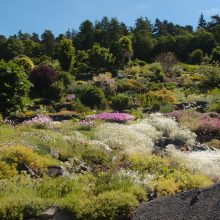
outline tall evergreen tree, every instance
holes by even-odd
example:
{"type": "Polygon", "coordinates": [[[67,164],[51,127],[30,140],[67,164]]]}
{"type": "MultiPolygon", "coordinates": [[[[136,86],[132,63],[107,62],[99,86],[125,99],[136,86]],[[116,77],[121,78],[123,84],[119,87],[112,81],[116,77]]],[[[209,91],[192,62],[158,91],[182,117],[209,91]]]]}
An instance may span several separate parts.
{"type": "Polygon", "coordinates": [[[51,56],[52,56],[54,52],[55,48],[55,37],[53,33],[51,33],[53,32],[49,30],[45,30],[43,34],[41,36],[42,41],[41,41],[44,53],[46,54],[44,55],[51,56]]]}
{"type": "Polygon", "coordinates": [[[204,16],[205,15],[201,14],[198,22],[198,26],[197,29],[202,29],[200,28],[206,29],[207,27],[207,23],[205,19],[204,20],[204,16]]]}

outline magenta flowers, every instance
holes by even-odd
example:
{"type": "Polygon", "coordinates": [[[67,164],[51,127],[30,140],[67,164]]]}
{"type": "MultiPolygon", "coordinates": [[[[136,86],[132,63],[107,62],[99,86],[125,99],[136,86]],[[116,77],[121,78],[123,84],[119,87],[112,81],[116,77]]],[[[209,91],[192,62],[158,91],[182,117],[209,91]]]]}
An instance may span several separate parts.
{"type": "Polygon", "coordinates": [[[114,122],[122,122],[120,123],[126,122],[130,120],[133,120],[134,118],[135,117],[131,115],[126,113],[118,113],[120,112],[111,113],[103,112],[105,113],[101,113],[96,115],[92,115],[88,116],[88,119],[96,119],[109,121],[114,122]]]}

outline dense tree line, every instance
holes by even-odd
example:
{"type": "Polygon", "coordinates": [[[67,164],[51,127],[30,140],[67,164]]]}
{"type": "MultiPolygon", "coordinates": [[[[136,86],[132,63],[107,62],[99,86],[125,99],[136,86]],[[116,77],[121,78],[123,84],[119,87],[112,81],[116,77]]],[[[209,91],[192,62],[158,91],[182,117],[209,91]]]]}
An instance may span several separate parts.
{"type": "MultiPolygon", "coordinates": [[[[51,100],[58,101],[66,94],[76,93],[81,95],[79,97],[82,103],[93,108],[94,106],[105,106],[106,104],[103,100],[103,89],[108,100],[115,106],[114,103],[122,103],[125,107],[125,103],[129,103],[128,99],[123,94],[113,98],[110,96],[115,95],[115,76],[119,77],[117,81],[118,85],[117,92],[122,93],[129,91],[140,93],[154,89],[160,85],[163,89],[164,77],[171,78],[175,76],[177,71],[175,68],[178,61],[191,64],[212,63],[217,64],[220,60],[220,17],[217,15],[211,17],[211,21],[207,22],[201,13],[198,23],[198,27],[194,30],[192,26],[180,26],[166,20],[162,21],[156,19],[154,24],[146,18],[141,17],[136,20],[133,27],[127,27],[125,23],[119,21],[115,18],[110,19],[105,17],[100,21],[92,22],[88,20],[81,23],[78,31],[72,30],[60,35],[56,37],[50,30],[45,30],[41,37],[36,33],[31,34],[19,32],[18,34],[8,37],[0,35],[0,95],[1,99],[4,104],[0,112],[6,115],[13,111],[23,109],[30,104],[28,98],[34,100],[40,97],[47,101],[51,100]],[[156,62],[160,63],[161,67],[156,64],[151,66],[149,70],[152,74],[149,74],[148,79],[143,79],[143,83],[133,79],[127,82],[120,79],[120,70],[126,71],[126,67],[131,69],[126,72],[144,72],[148,61],[150,63],[156,62]],[[89,80],[93,82],[85,86],[81,84],[77,87],[76,81],[89,80]],[[93,99],[93,103],[87,103],[92,94],[93,99]],[[100,74],[100,78],[94,77],[100,74]],[[136,68],[132,69],[136,64],[136,68]],[[8,94],[12,94],[10,98],[8,94]],[[79,92],[82,90],[86,92],[79,92]]],[[[218,78],[215,82],[219,83],[218,78]]]]}
{"type": "Polygon", "coordinates": [[[198,23],[198,27],[195,31],[191,25],[183,26],[177,25],[166,20],[162,21],[156,18],[154,25],[148,19],[142,17],[137,19],[133,27],[127,27],[125,23],[120,22],[115,18],[110,19],[105,17],[100,21],[92,22],[88,20],[81,23],[78,31],[68,31],[64,34],[60,34],[57,38],[50,30],[45,30],[41,36],[35,33],[31,34],[21,32],[8,38],[2,35],[0,37],[0,59],[10,60],[19,55],[25,55],[29,57],[36,63],[51,59],[58,59],[63,70],[68,71],[74,65],[80,71],[85,72],[89,70],[100,70],[100,68],[119,68],[132,58],[150,62],[156,58],[159,54],[166,52],[173,52],[179,60],[183,62],[196,63],[201,61],[201,57],[208,56],[215,60],[219,60],[220,48],[219,49],[220,39],[220,17],[217,15],[211,17],[211,21],[207,22],[201,13],[198,23]]]}

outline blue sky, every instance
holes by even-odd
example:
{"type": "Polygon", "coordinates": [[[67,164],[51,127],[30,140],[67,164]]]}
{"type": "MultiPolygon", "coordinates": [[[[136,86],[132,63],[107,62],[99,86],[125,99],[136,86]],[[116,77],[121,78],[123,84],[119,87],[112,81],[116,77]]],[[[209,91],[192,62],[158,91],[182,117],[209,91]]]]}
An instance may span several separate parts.
{"type": "Polygon", "coordinates": [[[149,18],[153,23],[156,17],[162,20],[166,19],[175,23],[183,25],[189,24],[196,27],[199,16],[202,12],[208,20],[211,15],[220,14],[220,0],[0,0],[0,34],[3,34],[7,36],[15,34],[20,30],[30,33],[35,32],[40,34],[46,29],[52,30],[55,34],[64,33],[70,28],[78,29],[81,22],[87,19],[92,21],[99,20],[104,16],[112,17],[116,17],[121,21],[125,22],[128,26],[132,26],[137,18],[141,16],[149,18]]]}

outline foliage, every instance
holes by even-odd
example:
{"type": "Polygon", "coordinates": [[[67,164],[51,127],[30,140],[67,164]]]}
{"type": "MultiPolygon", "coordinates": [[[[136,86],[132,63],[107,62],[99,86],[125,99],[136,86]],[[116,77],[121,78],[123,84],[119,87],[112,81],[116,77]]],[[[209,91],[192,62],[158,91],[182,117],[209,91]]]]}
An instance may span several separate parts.
{"type": "Polygon", "coordinates": [[[119,94],[112,97],[112,108],[116,111],[120,111],[128,109],[131,101],[129,96],[125,94],[119,94]]]}
{"type": "Polygon", "coordinates": [[[34,64],[33,62],[29,57],[25,56],[19,56],[17,57],[16,57],[13,59],[16,64],[18,64],[18,65],[23,67],[27,73],[31,73],[29,72],[34,68],[34,64]]]}
{"type": "Polygon", "coordinates": [[[23,124],[25,125],[29,125],[35,128],[44,129],[48,128],[52,128],[53,126],[53,121],[50,117],[45,115],[40,115],[40,114],[30,120],[24,121],[23,124]]]}
{"type": "Polygon", "coordinates": [[[219,63],[220,59],[220,46],[216,46],[218,47],[213,48],[211,56],[213,61],[218,61],[219,63]]]}
{"type": "Polygon", "coordinates": [[[105,98],[105,97],[104,93],[102,89],[94,86],[89,86],[91,87],[87,87],[80,98],[81,102],[85,105],[92,108],[101,108],[101,104],[102,104],[105,98]]]}
{"type": "Polygon", "coordinates": [[[128,218],[129,214],[138,206],[138,202],[135,197],[131,193],[127,192],[117,191],[107,191],[97,196],[96,200],[95,201],[95,217],[96,215],[98,219],[123,219],[128,218]]]}
{"type": "Polygon", "coordinates": [[[84,151],[82,155],[82,159],[86,161],[88,164],[93,166],[96,165],[105,166],[109,164],[110,164],[111,160],[111,156],[109,154],[105,149],[97,148],[89,148],[84,151]]]}
{"type": "Polygon", "coordinates": [[[18,65],[11,61],[7,63],[3,61],[0,61],[0,81],[1,85],[0,90],[0,96],[1,102],[0,111],[1,113],[6,115],[11,113],[17,110],[20,110],[24,108],[27,103],[27,99],[28,95],[31,85],[27,78],[26,74],[23,68],[18,66],[18,65]]]}
{"type": "Polygon", "coordinates": [[[90,65],[94,68],[96,72],[99,72],[101,68],[110,69],[114,62],[114,58],[112,54],[110,53],[109,49],[102,47],[98,44],[94,44],[92,48],[89,51],[89,55],[90,65]]]}
{"type": "Polygon", "coordinates": [[[50,85],[51,85],[56,81],[58,80],[58,74],[56,70],[51,66],[47,65],[44,64],[36,67],[32,70],[29,76],[30,81],[33,83],[34,87],[34,89],[40,93],[42,92],[42,90],[48,89],[50,85]]]}
{"type": "Polygon", "coordinates": [[[197,49],[195,50],[191,53],[189,57],[191,64],[201,64],[203,57],[203,51],[201,49],[197,49]]]}
{"type": "Polygon", "coordinates": [[[57,56],[61,67],[64,71],[68,71],[72,66],[75,62],[75,49],[73,45],[71,40],[63,38],[60,42],[57,51],[57,56]]]}
{"type": "Polygon", "coordinates": [[[44,156],[41,156],[28,147],[22,146],[12,146],[14,147],[6,148],[8,147],[2,148],[1,149],[1,160],[6,162],[10,164],[18,166],[20,164],[24,164],[28,166],[35,171],[40,174],[42,174],[42,172],[44,172],[48,165],[55,164],[57,164],[57,162],[56,162],[51,159],[51,160],[48,158],[44,156]]]}
{"type": "Polygon", "coordinates": [[[111,73],[106,73],[104,74],[99,74],[98,76],[94,76],[93,79],[94,83],[97,87],[101,87],[105,93],[106,95],[110,95],[115,93],[117,88],[116,82],[115,79],[112,78],[111,73]]]}
{"type": "Polygon", "coordinates": [[[220,83],[220,72],[219,68],[212,66],[201,66],[200,70],[201,74],[205,75],[204,76],[203,85],[204,90],[212,89],[214,88],[218,88],[220,83]]]}
{"type": "Polygon", "coordinates": [[[16,175],[17,173],[16,166],[7,164],[5,161],[0,161],[0,179],[4,179],[12,177],[16,175]]]}

